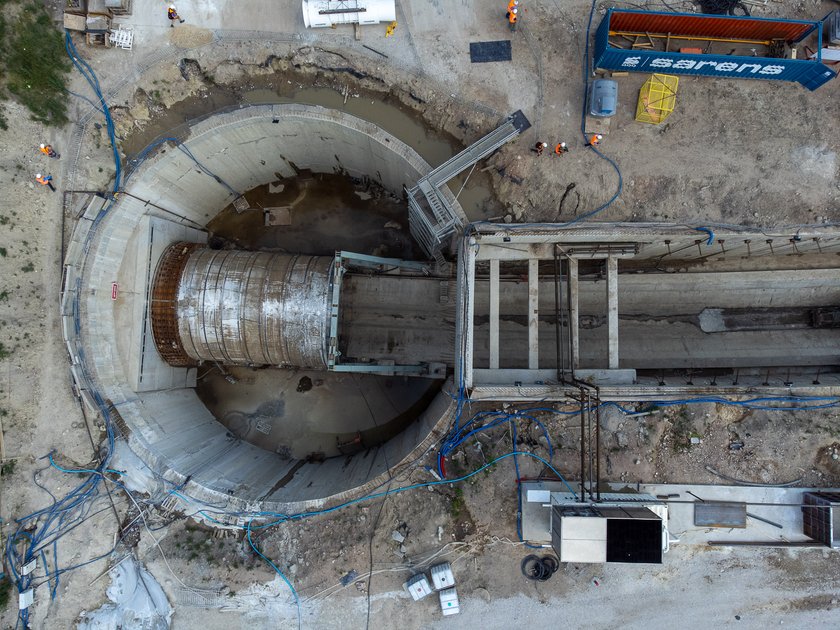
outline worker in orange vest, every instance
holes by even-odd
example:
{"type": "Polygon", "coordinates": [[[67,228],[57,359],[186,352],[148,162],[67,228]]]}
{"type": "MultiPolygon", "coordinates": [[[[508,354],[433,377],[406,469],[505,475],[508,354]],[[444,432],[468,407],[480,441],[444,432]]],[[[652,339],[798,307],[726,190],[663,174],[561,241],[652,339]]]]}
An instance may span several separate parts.
{"type": "Polygon", "coordinates": [[[51,145],[45,144],[40,144],[39,150],[48,157],[53,158],[58,158],[61,156],[56,152],[54,151],[51,145]]]}
{"type": "Polygon", "coordinates": [[[595,146],[599,145],[603,137],[601,134],[593,134],[589,140],[586,145],[587,146],[595,147],[595,146]]]}
{"type": "Polygon", "coordinates": [[[517,13],[518,13],[518,9],[514,7],[509,11],[508,15],[509,23],[509,27],[511,31],[515,31],[518,18],[517,13]]]}
{"type": "Polygon", "coordinates": [[[565,142],[559,142],[555,147],[554,153],[558,156],[562,156],[565,153],[569,151],[565,142]]]}
{"type": "Polygon", "coordinates": [[[518,8],[519,4],[519,0],[510,0],[508,4],[507,11],[509,13],[515,8],[519,9],[518,8]]]}
{"type": "Polygon", "coordinates": [[[184,23],[186,21],[180,18],[174,5],[170,5],[167,12],[168,18],[170,21],[170,27],[174,27],[174,21],[178,19],[180,23],[184,23]]]}
{"type": "Polygon", "coordinates": [[[55,188],[52,183],[52,175],[43,175],[39,173],[35,175],[36,181],[42,185],[49,187],[51,191],[55,192],[55,188]]]}

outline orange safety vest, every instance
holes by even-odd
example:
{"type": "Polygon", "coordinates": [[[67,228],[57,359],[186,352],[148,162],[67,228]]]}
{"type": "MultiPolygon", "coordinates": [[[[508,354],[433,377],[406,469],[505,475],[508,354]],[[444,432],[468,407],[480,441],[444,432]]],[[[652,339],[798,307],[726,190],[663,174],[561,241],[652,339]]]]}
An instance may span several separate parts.
{"type": "Polygon", "coordinates": [[[48,145],[44,146],[46,147],[39,147],[39,150],[44,154],[49,156],[51,151],[51,147],[48,145]]]}
{"type": "Polygon", "coordinates": [[[555,153],[559,155],[561,155],[567,151],[566,147],[562,146],[562,144],[558,144],[555,148],[555,153]]]}
{"type": "Polygon", "coordinates": [[[508,6],[508,12],[512,12],[513,7],[514,8],[517,8],[517,4],[513,1],[515,0],[510,0],[508,6]]]}
{"type": "Polygon", "coordinates": [[[51,177],[47,176],[43,176],[41,177],[37,177],[36,179],[39,183],[43,185],[47,185],[50,181],[51,177]]]}
{"type": "Polygon", "coordinates": [[[517,21],[517,14],[512,11],[510,11],[509,16],[509,20],[510,24],[515,24],[517,21]]]}

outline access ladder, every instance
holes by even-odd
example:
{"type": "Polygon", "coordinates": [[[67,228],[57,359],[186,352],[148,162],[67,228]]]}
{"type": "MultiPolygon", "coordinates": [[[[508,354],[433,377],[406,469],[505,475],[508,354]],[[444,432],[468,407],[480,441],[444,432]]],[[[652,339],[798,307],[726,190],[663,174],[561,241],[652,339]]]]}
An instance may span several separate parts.
{"type": "Polygon", "coordinates": [[[448,181],[486,157],[530,127],[530,123],[521,111],[517,111],[506,119],[498,128],[483,137],[420,179],[415,186],[407,190],[409,209],[409,222],[411,233],[430,258],[438,259],[441,250],[452,235],[464,226],[466,217],[461,210],[454,205],[455,198],[445,185],[448,181]]]}

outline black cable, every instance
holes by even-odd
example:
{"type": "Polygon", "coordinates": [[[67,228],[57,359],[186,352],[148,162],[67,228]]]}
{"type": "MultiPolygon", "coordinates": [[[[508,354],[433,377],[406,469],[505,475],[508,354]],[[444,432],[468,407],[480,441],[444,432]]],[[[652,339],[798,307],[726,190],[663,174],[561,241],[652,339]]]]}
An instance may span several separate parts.
{"type": "Polygon", "coordinates": [[[558,570],[559,563],[556,557],[551,555],[546,555],[541,558],[535,555],[531,554],[522,559],[521,566],[521,572],[528,580],[545,582],[558,570]]]}
{"type": "MultiPolygon", "coordinates": [[[[374,536],[382,514],[384,505],[388,497],[386,494],[382,501],[375,521],[372,528],[369,540],[369,568],[366,593],[366,605],[367,609],[366,616],[366,630],[369,630],[371,603],[371,588],[373,568],[373,555],[372,548],[374,536]]],[[[389,481],[388,490],[390,490],[391,484],[389,481]]]]}

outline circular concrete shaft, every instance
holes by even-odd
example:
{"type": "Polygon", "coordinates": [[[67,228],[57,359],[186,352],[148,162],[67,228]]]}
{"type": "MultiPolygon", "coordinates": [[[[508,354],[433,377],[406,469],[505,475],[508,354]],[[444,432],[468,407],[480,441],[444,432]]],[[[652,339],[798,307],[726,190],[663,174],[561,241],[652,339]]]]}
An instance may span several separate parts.
{"type": "MultiPolygon", "coordinates": [[[[402,462],[412,462],[426,452],[449,421],[454,408],[453,399],[442,391],[414,421],[385,442],[348,456],[299,460],[257,447],[236,437],[209,411],[196,394],[197,368],[191,366],[203,357],[276,363],[316,363],[322,360],[319,330],[326,320],[308,321],[300,312],[277,305],[284,315],[301,324],[296,333],[314,341],[294,352],[280,342],[270,352],[239,330],[234,347],[197,343],[198,329],[179,329],[177,283],[194,253],[206,262],[189,274],[193,284],[212,277],[213,269],[249,267],[240,256],[265,256],[265,266],[278,265],[277,277],[300,283],[317,277],[310,297],[317,302],[327,282],[329,263],[302,257],[273,257],[269,254],[207,250],[207,223],[242,193],[296,175],[305,168],[314,173],[341,173],[359,181],[372,180],[398,197],[432,168],[412,149],[374,124],[337,111],[302,105],[252,106],[209,117],[191,126],[183,137],[184,151],[172,143],[161,145],[143,162],[134,166],[115,201],[102,207],[103,200],[94,198],[68,244],[62,306],[63,328],[77,389],[92,413],[99,409],[94,400],[107,401],[113,420],[133,452],[151,469],[147,492],[169,492],[175,483],[182,495],[193,498],[181,507],[191,513],[210,504],[216,521],[241,522],[234,512],[261,510],[288,512],[322,506],[324,501],[355,497],[382,485],[402,462]],[[156,272],[169,274],[170,281],[159,285],[151,301],[156,272]],[[186,242],[176,254],[168,247],[186,242]],[[153,336],[168,342],[156,345],[153,336]]],[[[221,287],[211,296],[219,310],[211,318],[207,312],[203,329],[213,335],[246,312],[242,303],[228,304],[226,295],[251,296],[251,285],[239,279],[236,291],[221,287]]],[[[290,413],[282,421],[293,424],[303,419],[290,413]]],[[[453,194],[445,189],[450,204],[458,206],[453,194]]],[[[258,291],[253,312],[260,311],[258,291]]]]}
{"type": "Polygon", "coordinates": [[[205,360],[226,365],[296,367],[311,369],[326,369],[326,346],[328,337],[329,307],[333,258],[197,248],[192,243],[178,242],[169,247],[161,258],[152,291],[152,326],[156,347],[168,364],[177,366],[196,365],[205,360]]]}

